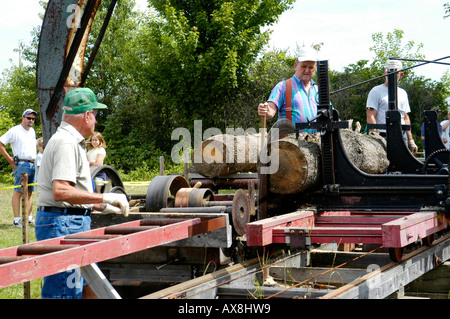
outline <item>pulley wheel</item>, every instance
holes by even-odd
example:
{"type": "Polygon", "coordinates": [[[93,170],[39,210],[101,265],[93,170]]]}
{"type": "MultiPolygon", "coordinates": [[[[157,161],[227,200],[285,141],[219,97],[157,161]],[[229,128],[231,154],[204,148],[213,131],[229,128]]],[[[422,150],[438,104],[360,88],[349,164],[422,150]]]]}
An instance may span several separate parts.
{"type": "Polygon", "coordinates": [[[180,189],[189,187],[188,183],[184,177],[180,175],[163,175],[161,176],[157,176],[154,178],[152,180],[147,191],[145,209],[149,212],[156,212],[163,208],[174,207],[175,197],[177,193],[180,189]]]}
{"type": "Polygon", "coordinates": [[[90,171],[92,179],[99,174],[103,175],[103,178],[106,174],[106,180],[104,184],[104,187],[102,187],[96,192],[105,193],[111,192],[112,189],[116,187],[120,187],[124,190],[124,186],[122,181],[119,175],[115,169],[110,166],[106,165],[102,165],[98,166],[91,166],[90,171]]]}
{"type": "Polygon", "coordinates": [[[182,188],[177,192],[175,200],[175,207],[200,207],[204,206],[204,201],[211,201],[214,197],[213,193],[210,189],[206,188],[200,189],[202,188],[182,188]]]}
{"type": "Polygon", "coordinates": [[[246,225],[250,220],[250,205],[248,197],[245,191],[241,189],[236,191],[233,199],[232,210],[232,216],[233,226],[238,235],[243,236],[246,232],[246,225]]]}
{"type": "Polygon", "coordinates": [[[403,247],[398,247],[400,248],[388,248],[389,256],[391,260],[395,262],[399,262],[402,260],[403,256],[403,247]]]}

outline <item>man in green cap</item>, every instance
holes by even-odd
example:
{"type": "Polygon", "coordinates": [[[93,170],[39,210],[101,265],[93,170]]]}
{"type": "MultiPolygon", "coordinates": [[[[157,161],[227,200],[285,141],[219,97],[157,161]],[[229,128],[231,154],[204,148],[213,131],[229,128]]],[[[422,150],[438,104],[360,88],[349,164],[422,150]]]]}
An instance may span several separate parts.
{"type": "MultiPolygon", "coordinates": [[[[128,200],[124,194],[107,193],[103,194],[93,192],[92,182],[89,165],[87,158],[85,138],[93,134],[96,122],[96,116],[99,109],[107,109],[106,105],[99,103],[95,94],[89,88],[77,88],[66,94],[63,107],[63,116],[61,124],[55,133],[48,142],[43,155],[38,180],[38,205],[35,231],[37,240],[43,240],[58,237],[90,230],[91,216],[92,210],[100,211],[104,213],[121,213],[127,216],[129,211],[128,200]]],[[[76,299],[88,297],[88,294],[93,292],[86,286],[83,290],[84,280],[78,273],[79,269],[73,270],[45,277],[41,297],[48,299],[76,299]],[[81,279],[77,282],[73,279],[81,279]]]]}

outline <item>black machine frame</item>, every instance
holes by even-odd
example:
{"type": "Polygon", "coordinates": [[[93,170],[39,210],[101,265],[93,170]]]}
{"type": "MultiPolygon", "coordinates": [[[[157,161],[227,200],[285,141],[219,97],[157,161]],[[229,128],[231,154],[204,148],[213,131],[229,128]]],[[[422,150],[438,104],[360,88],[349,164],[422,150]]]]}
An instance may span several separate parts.
{"type": "Polygon", "coordinates": [[[259,202],[260,216],[273,216],[293,211],[306,205],[314,205],[318,211],[335,210],[400,211],[418,211],[430,206],[436,209],[446,209],[446,200],[448,196],[449,175],[447,166],[448,160],[448,154],[441,154],[445,149],[439,135],[436,111],[425,111],[425,120],[426,142],[433,157],[424,161],[417,158],[410,152],[403,138],[403,128],[401,122],[401,115],[397,108],[397,87],[396,72],[390,69],[388,73],[389,109],[386,113],[387,153],[390,163],[387,174],[367,174],[356,167],[349,159],[345,151],[341,138],[340,129],[348,127],[348,122],[339,120],[338,112],[331,107],[328,78],[328,61],[318,61],[317,71],[318,75],[319,95],[318,116],[307,123],[296,123],[295,128],[298,137],[298,131],[308,128],[317,129],[321,136],[322,162],[322,189],[302,192],[295,194],[283,195],[271,193],[269,185],[271,179],[266,177],[259,180],[263,189],[259,202]]]}

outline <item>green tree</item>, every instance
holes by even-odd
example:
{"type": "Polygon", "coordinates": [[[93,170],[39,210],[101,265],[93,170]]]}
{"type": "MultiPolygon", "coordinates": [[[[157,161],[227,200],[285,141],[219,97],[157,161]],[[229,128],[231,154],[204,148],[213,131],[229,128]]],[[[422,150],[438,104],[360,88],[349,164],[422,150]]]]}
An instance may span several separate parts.
{"type": "MultiPolygon", "coordinates": [[[[0,135],[2,135],[11,127],[20,123],[23,111],[29,108],[39,111],[39,105],[36,84],[35,74],[36,52],[37,45],[36,38],[38,32],[38,28],[33,30],[34,37],[31,45],[27,46],[21,41],[17,50],[22,58],[17,65],[12,64],[10,68],[3,70],[0,80],[0,135]]],[[[12,171],[8,162],[4,160],[0,160],[0,172],[10,175],[12,171]]],[[[35,124],[35,129],[38,137],[41,133],[38,115],[38,119],[35,124]]],[[[7,149],[11,151],[8,144],[7,149]]]]}
{"type": "Polygon", "coordinates": [[[380,75],[379,73],[374,71],[371,67],[367,66],[369,60],[361,60],[344,68],[343,72],[331,71],[329,72],[331,96],[331,100],[334,106],[339,112],[341,119],[352,119],[356,122],[359,121],[362,125],[366,125],[366,115],[365,106],[368,93],[373,86],[375,82],[368,82],[364,84],[356,86],[352,88],[343,90],[337,93],[334,92],[351,86],[360,83],[368,81],[380,75]]]}
{"type": "Polygon", "coordinates": [[[161,112],[172,114],[172,123],[177,126],[192,127],[192,119],[202,119],[204,127],[216,126],[223,129],[227,119],[234,115],[228,112],[229,102],[238,93],[240,88],[247,82],[249,69],[263,48],[268,43],[270,31],[261,32],[261,27],[272,24],[277,21],[279,15],[292,6],[293,0],[245,1],[241,0],[227,1],[220,0],[187,2],[178,0],[172,1],[150,0],[158,14],[158,19],[150,22],[147,31],[147,41],[143,42],[142,51],[149,52],[148,58],[152,62],[143,66],[148,77],[149,88],[165,101],[161,112]]]}
{"type": "MultiPolygon", "coordinates": [[[[399,57],[407,59],[425,59],[425,56],[420,52],[423,48],[423,44],[416,45],[414,41],[409,41],[404,44],[403,39],[404,32],[396,29],[391,33],[387,33],[385,38],[382,33],[376,33],[371,36],[375,44],[369,49],[376,55],[371,64],[366,60],[362,60],[345,68],[343,72],[330,72],[330,79],[332,91],[347,87],[373,79],[383,74],[385,62],[391,57],[399,57]]],[[[399,86],[406,90],[408,94],[411,110],[410,116],[412,125],[412,133],[418,146],[422,145],[420,141],[420,133],[423,120],[424,111],[436,106],[444,111],[447,107],[444,100],[448,93],[446,88],[445,81],[437,82],[414,74],[414,69],[409,69],[405,74],[404,78],[400,81],[399,86]]],[[[332,100],[333,104],[339,111],[342,119],[352,119],[359,121],[364,127],[366,124],[365,108],[367,96],[372,87],[385,81],[384,77],[378,80],[365,83],[332,95],[332,100]]],[[[412,66],[417,64],[417,62],[405,61],[403,63],[404,68],[412,66]]]]}
{"type": "MultiPolygon", "coordinates": [[[[269,25],[277,21],[279,15],[292,4],[293,0],[277,1],[194,2],[172,1],[148,1],[157,10],[139,14],[129,11],[135,1],[119,1],[111,22],[102,44],[86,83],[104,93],[104,101],[110,108],[101,115],[98,127],[108,140],[108,161],[118,167],[129,169],[144,162],[150,167],[156,165],[159,155],[170,154],[172,144],[171,131],[178,127],[192,128],[194,120],[202,119],[204,128],[215,126],[223,129],[229,125],[253,125],[257,119],[255,107],[262,99],[254,97],[262,84],[253,71],[256,58],[268,41],[270,32],[261,32],[261,26],[269,25]],[[252,105],[245,102],[252,98],[252,105]]],[[[107,7],[102,5],[96,20],[101,21],[107,7]]],[[[96,21],[90,34],[93,39],[100,26],[96,21]]],[[[265,95],[271,90],[264,87],[265,95]]]]}
{"type": "MultiPolygon", "coordinates": [[[[406,42],[406,44],[403,43],[403,39],[404,31],[396,29],[392,33],[388,32],[385,38],[381,32],[372,34],[372,40],[374,41],[374,45],[369,49],[376,55],[371,65],[372,68],[382,74],[384,70],[384,64],[388,61],[390,57],[398,57],[406,59],[425,59],[425,56],[419,52],[423,48],[423,44],[419,43],[417,47],[415,42],[411,40],[406,42]]],[[[410,61],[403,61],[403,67],[406,68],[414,65],[417,63],[410,61]]],[[[410,69],[405,75],[405,77],[414,75],[414,69],[410,69]]]]}

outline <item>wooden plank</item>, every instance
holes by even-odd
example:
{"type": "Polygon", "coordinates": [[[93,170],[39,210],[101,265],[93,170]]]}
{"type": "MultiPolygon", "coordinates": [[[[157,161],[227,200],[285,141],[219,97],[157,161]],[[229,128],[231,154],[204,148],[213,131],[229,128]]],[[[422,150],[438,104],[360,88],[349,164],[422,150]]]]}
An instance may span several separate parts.
{"type": "Polygon", "coordinates": [[[210,274],[205,275],[170,287],[142,297],[141,299],[165,299],[188,298],[214,299],[216,296],[216,285],[241,277],[254,270],[260,268],[260,260],[257,258],[225,268],[210,274]]]}
{"type": "Polygon", "coordinates": [[[306,281],[312,278],[311,283],[317,283],[329,285],[341,286],[349,283],[367,274],[369,272],[365,269],[340,268],[329,271],[332,268],[322,267],[294,267],[290,268],[282,267],[270,267],[269,274],[276,280],[280,282],[301,282],[306,281]]]}
{"type": "MultiPolygon", "coordinates": [[[[233,285],[240,285],[249,286],[254,284],[255,276],[257,272],[261,273],[263,265],[260,258],[253,258],[253,259],[237,264],[231,266],[203,276],[170,287],[142,297],[142,299],[176,299],[180,298],[193,299],[215,299],[218,287],[233,281],[233,285]]],[[[277,260],[284,259],[287,263],[289,260],[300,259],[305,255],[302,253],[297,253],[290,256],[286,257],[280,252],[270,256],[271,258],[270,262],[277,260]]]]}
{"type": "Polygon", "coordinates": [[[309,228],[314,226],[314,217],[315,211],[311,210],[304,210],[265,219],[246,224],[247,246],[265,246],[273,243],[273,239],[272,232],[274,228],[282,226],[297,226],[305,228],[309,228]]]}
{"type": "Polygon", "coordinates": [[[330,289],[301,288],[294,288],[278,293],[286,288],[284,287],[256,286],[224,285],[217,288],[217,296],[221,299],[234,298],[244,298],[246,299],[250,297],[256,299],[268,297],[280,293],[274,299],[309,299],[322,297],[331,291],[330,289]]]}
{"type": "Polygon", "coordinates": [[[382,225],[383,241],[383,246],[388,247],[404,247],[408,245],[444,229],[449,225],[443,213],[433,212],[418,212],[408,216],[402,217],[384,224],[382,225]]]}
{"type": "MultiPolygon", "coordinates": [[[[193,271],[191,265],[164,265],[160,268],[155,265],[145,264],[146,265],[138,264],[123,264],[118,267],[114,267],[110,264],[106,266],[109,280],[114,283],[115,281],[128,282],[136,281],[143,282],[164,282],[169,283],[183,282],[192,279],[193,271]]],[[[104,265],[99,265],[104,269],[104,265]]]]}
{"type": "Polygon", "coordinates": [[[389,257],[387,253],[380,253],[375,252],[361,258],[361,256],[367,254],[364,252],[358,252],[336,251],[324,251],[316,249],[311,251],[310,258],[312,265],[325,267],[331,267],[334,265],[339,265],[344,263],[348,263],[346,266],[354,268],[367,268],[367,265],[373,264],[377,265],[381,267],[388,264],[392,262],[389,257]]]}

